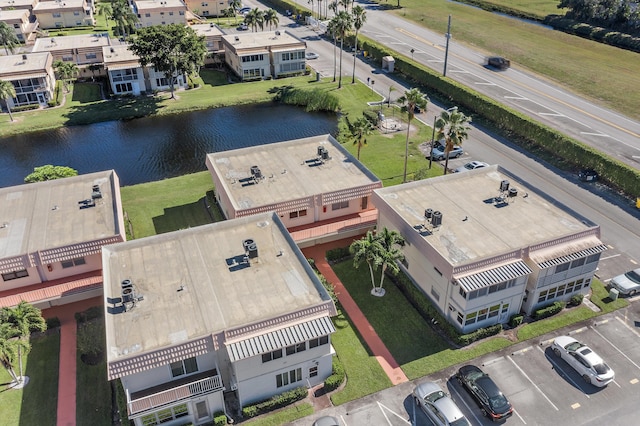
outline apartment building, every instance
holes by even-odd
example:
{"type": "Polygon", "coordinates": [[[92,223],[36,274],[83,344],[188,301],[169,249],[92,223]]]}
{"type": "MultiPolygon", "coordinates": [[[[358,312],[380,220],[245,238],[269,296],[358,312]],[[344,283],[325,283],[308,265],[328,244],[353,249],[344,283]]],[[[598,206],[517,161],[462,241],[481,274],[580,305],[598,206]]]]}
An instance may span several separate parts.
{"type": "Polygon", "coordinates": [[[90,3],[85,0],[57,0],[55,1],[42,1],[37,3],[31,12],[36,16],[40,28],[45,29],[66,28],[82,26],[92,26],[96,24],[93,15],[93,9],[90,3]]]}
{"type": "Polygon", "coordinates": [[[14,29],[14,32],[18,40],[27,44],[32,44],[37,36],[36,31],[38,28],[38,23],[35,19],[31,20],[31,12],[27,9],[12,9],[4,10],[0,8],[0,22],[6,23],[9,27],[14,29]]]}
{"type": "Polygon", "coordinates": [[[213,23],[206,24],[194,24],[190,27],[195,31],[198,36],[204,37],[207,51],[207,55],[205,58],[205,64],[224,64],[224,47],[222,41],[223,31],[213,23]]]}
{"type": "Polygon", "coordinates": [[[51,54],[47,52],[4,56],[0,56],[0,80],[8,81],[12,83],[15,89],[16,95],[14,98],[0,100],[0,104],[12,108],[27,105],[36,105],[47,106],[48,101],[53,99],[55,87],[55,80],[53,66],[52,68],[53,59],[51,54]]]}
{"type": "Polygon", "coordinates": [[[46,37],[36,39],[35,43],[33,47],[33,52],[51,52],[54,61],[72,62],[78,66],[81,78],[89,78],[98,75],[104,75],[105,71],[103,65],[104,61],[103,48],[111,46],[113,42],[107,33],[97,33],[93,34],[74,35],[59,37],[46,37]]]}
{"type": "Polygon", "coordinates": [[[133,0],[134,13],[137,14],[139,21],[139,27],[145,27],[157,25],[180,24],[187,24],[187,7],[182,0],[133,0]]]}
{"type": "Polygon", "coordinates": [[[452,324],[465,333],[481,327],[507,322],[512,315],[522,312],[528,314],[555,301],[566,301],[576,294],[587,294],[601,254],[606,248],[599,239],[600,226],[496,165],[463,173],[452,174],[374,191],[373,202],[379,212],[378,226],[399,231],[407,241],[403,249],[406,258],[402,266],[414,282],[452,324]]]}

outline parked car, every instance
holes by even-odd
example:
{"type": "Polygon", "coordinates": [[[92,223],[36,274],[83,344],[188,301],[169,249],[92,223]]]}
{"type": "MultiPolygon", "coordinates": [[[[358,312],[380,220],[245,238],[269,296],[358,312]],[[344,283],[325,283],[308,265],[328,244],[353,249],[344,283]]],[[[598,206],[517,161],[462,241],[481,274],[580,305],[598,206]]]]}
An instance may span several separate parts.
{"type": "Polygon", "coordinates": [[[455,169],[455,172],[462,172],[470,170],[472,170],[489,166],[489,164],[484,162],[478,161],[471,161],[462,166],[455,169]]]}
{"type": "Polygon", "coordinates": [[[338,419],[332,416],[324,416],[319,418],[314,422],[312,426],[340,426],[338,419]]]}
{"type": "Polygon", "coordinates": [[[488,66],[501,70],[505,70],[509,68],[510,66],[510,61],[507,59],[503,57],[496,56],[494,57],[489,57],[487,61],[488,66]]]}
{"type": "Polygon", "coordinates": [[[589,169],[584,169],[579,171],[578,176],[579,180],[585,182],[593,182],[597,181],[599,176],[597,172],[595,170],[589,169]]]}
{"type": "Polygon", "coordinates": [[[312,52],[306,52],[305,55],[305,59],[307,60],[318,59],[319,57],[320,56],[316,53],[312,52]]]}
{"type": "Polygon", "coordinates": [[[248,27],[246,23],[241,23],[237,28],[238,31],[244,31],[248,30],[248,27]]]}
{"type": "Polygon", "coordinates": [[[457,378],[463,386],[471,395],[481,407],[483,415],[489,418],[493,421],[498,421],[503,420],[509,417],[513,414],[513,407],[490,377],[479,368],[473,365],[467,365],[460,368],[456,375],[457,378]]]}
{"type": "Polygon", "coordinates": [[[246,16],[252,9],[249,7],[244,7],[240,9],[239,12],[242,16],[246,16]]]}
{"type": "Polygon", "coordinates": [[[585,381],[599,387],[605,386],[614,380],[615,375],[613,370],[589,347],[570,336],[560,336],[555,339],[551,346],[554,353],[569,364],[575,370],[580,374],[585,381]]]}
{"type": "Polygon", "coordinates": [[[439,385],[433,382],[427,382],[416,386],[413,392],[413,397],[416,403],[429,418],[434,425],[439,426],[471,426],[469,422],[451,398],[443,391],[439,385]]]}
{"type": "Polygon", "coordinates": [[[610,282],[611,287],[616,289],[622,294],[630,296],[634,296],[636,293],[640,292],[640,268],[633,270],[629,271],[624,274],[614,277],[610,282]]]}
{"type": "MultiPolygon", "coordinates": [[[[433,148],[431,155],[432,159],[437,161],[444,160],[446,157],[445,151],[443,146],[438,146],[433,148]]],[[[455,158],[459,157],[464,153],[463,149],[459,146],[455,146],[449,153],[449,158],[455,158]]]]}

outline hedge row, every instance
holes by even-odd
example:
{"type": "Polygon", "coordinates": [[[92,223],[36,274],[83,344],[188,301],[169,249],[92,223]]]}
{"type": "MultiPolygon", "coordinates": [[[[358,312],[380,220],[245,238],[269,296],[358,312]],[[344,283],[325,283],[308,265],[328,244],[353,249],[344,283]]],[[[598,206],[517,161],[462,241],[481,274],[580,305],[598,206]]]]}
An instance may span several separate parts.
{"type": "Polygon", "coordinates": [[[25,105],[13,107],[11,110],[11,112],[20,112],[38,109],[41,106],[38,104],[28,104],[30,105],[25,105]]]}
{"type": "Polygon", "coordinates": [[[214,420],[213,422],[214,426],[223,426],[227,425],[227,417],[225,413],[220,411],[214,414],[214,420]]]}
{"type": "Polygon", "coordinates": [[[537,320],[543,319],[554,315],[563,310],[567,303],[558,301],[544,308],[539,309],[534,312],[533,317],[536,321],[537,320]]]}
{"type": "Polygon", "coordinates": [[[602,179],[631,197],[640,197],[640,171],[629,166],[552,128],[538,122],[496,101],[415,62],[362,36],[362,46],[376,62],[381,62],[382,57],[392,55],[395,59],[395,69],[409,79],[425,90],[434,92],[467,112],[480,116],[502,134],[526,148],[537,147],[562,160],[576,169],[589,168],[596,170],[602,179]]]}
{"type": "Polygon", "coordinates": [[[332,363],[332,374],[325,380],[324,385],[324,391],[328,392],[332,391],[336,389],[345,381],[346,375],[344,368],[341,362],[337,356],[334,356],[332,363]]]}
{"type": "Polygon", "coordinates": [[[496,324],[491,326],[483,328],[478,329],[468,334],[460,335],[458,339],[459,343],[465,346],[481,339],[499,334],[503,329],[502,324],[496,324]]]}
{"type": "Polygon", "coordinates": [[[635,52],[640,52],[640,38],[624,33],[584,23],[559,15],[549,15],[543,20],[544,24],[551,26],[555,29],[571,34],[635,52]]]}
{"type": "Polygon", "coordinates": [[[524,317],[524,315],[520,314],[515,314],[513,315],[512,315],[509,321],[509,325],[512,327],[516,327],[523,323],[524,317]]]}
{"type": "Polygon", "coordinates": [[[267,400],[254,404],[246,406],[242,409],[243,417],[250,418],[277,409],[301,400],[307,397],[308,393],[306,387],[299,387],[274,396],[267,400]]]}
{"type": "Polygon", "coordinates": [[[343,248],[339,248],[328,250],[326,253],[326,257],[329,262],[333,262],[340,261],[347,258],[351,257],[351,255],[349,251],[349,247],[341,247],[343,248]]]}

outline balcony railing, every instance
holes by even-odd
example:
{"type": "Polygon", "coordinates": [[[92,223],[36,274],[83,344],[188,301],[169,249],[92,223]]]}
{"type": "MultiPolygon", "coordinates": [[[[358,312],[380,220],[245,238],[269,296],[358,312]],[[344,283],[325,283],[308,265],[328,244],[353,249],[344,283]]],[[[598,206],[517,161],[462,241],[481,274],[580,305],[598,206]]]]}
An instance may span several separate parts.
{"type": "MultiPolygon", "coordinates": [[[[215,375],[164,390],[134,399],[128,400],[128,407],[129,415],[131,415],[190,398],[196,396],[223,390],[222,382],[219,375],[215,375]]],[[[144,392],[137,392],[138,395],[144,392]]],[[[170,383],[165,384],[170,386],[170,383]]]]}

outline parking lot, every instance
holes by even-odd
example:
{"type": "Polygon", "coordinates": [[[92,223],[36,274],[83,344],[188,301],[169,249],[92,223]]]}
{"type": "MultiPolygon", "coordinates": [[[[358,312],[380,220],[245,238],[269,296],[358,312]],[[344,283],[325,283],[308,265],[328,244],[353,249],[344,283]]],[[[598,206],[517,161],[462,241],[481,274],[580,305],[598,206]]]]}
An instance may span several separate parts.
{"type": "MultiPolygon", "coordinates": [[[[583,326],[535,339],[477,359],[470,363],[478,366],[491,376],[514,407],[514,415],[503,423],[510,425],[602,425],[620,425],[637,424],[640,408],[637,403],[637,396],[640,392],[640,309],[633,307],[597,319],[583,326]],[[568,334],[591,347],[616,372],[615,380],[606,387],[600,388],[588,384],[567,363],[556,356],[550,349],[553,338],[561,334],[568,334]]],[[[490,425],[490,421],[482,416],[480,408],[455,378],[456,366],[412,383],[406,383],[345,405],[328,409],[311,417],[292,424],[297,425],[309,424],[320,415],[335,415],[344,426],[361,425],[431,425],[430,421],[420,410],[410,396],[416,382],[435,381],[448,392],[473,425],[490,425]]]]}

